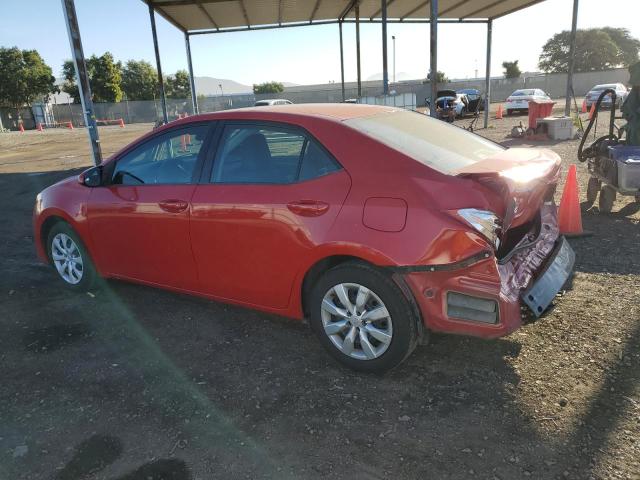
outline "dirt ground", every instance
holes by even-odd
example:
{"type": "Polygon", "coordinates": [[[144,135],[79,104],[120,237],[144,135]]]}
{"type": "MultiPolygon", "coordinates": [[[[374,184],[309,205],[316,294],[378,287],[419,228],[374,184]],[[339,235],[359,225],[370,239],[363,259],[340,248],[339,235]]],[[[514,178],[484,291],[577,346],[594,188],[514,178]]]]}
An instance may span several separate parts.
{"type": "MultiPolygon", "coordinates": [[[[205,300],[113,281],[91,294],[71,294],[58,281],[53,271],[35,260],[30,215],[37,191],[89,164],[85,130],[0,134],[0,192],[2,215],[0,297],[0,479],[104,479],[108,480],[246,478],[466,479],[640,479],[640,206],[627,197],[619,198],[609,216],[583,204],[583,223],[593,236],[570,241],[577,254],[575,283],[545,316],[503,339],[488,341],[452,336],[434,336],[430,345],[420,347],[402,366],[383,376],[358,374],[341,368],[328,357],[305,324],[205,300]]],[[[148,125],[100,128],[103,152],[111,153],[152,127],[148,125]]],[[[489,129],[476,132],[511,146],[523,144],[505,136],[524,116],[492,121],[489,129]]],[[[576,161],[577,141],[535,143],[561,154],[564,168],[576,161]]],[[[587,178],[585,166],[577,165],[583,201],[587,178]]]]}

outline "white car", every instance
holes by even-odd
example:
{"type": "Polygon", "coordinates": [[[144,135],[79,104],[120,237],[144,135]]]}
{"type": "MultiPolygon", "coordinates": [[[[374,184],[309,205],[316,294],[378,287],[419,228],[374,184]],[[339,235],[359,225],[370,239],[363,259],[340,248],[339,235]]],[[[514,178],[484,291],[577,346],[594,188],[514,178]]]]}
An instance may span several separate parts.
{"type": "Polygon", "coordinates": [[[284,99],[266,99],[264,100],[260,100],[255,102],[254,106],[268,106],[281,105],[285,105],[292,104],[292,102],[288,100],[284,99]]]}
{"type": "Polygon", "coordinates": [[[528,102],[531,100],[550,100],[550,98],[542,89],[518,89],[511,94],[506,100],[505,108],[507,115],[511,115],[515,111],[528,112],[529,107],[528,102]]]}
{"type": "MultiPolygon", "coordinates": [[[[606,89],[613,89],[616,93],[616,106],[620,107],[628,95],[628,89],[621,83],[614,83],[610,84],[603,84],[594,86],[586,95],[586,103],[587,109],[590,109],[592,104],[596,102],[602,92],[606,89]]],[[[611,94],[606,95],[601,103],[602,107],[611,107],[611,94]]]]}

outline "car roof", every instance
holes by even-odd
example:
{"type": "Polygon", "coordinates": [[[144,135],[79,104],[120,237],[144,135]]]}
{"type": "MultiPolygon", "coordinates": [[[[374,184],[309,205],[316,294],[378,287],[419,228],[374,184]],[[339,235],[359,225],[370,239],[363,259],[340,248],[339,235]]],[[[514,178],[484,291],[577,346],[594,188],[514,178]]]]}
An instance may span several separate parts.
{"type": "Polygon", "coordinates": [[[357,118],[367,117],[383,113],[388,113],[401,110],[397,108],[383,106],[343,103],[327,103],[323,104],[300,104],[272,105],[260,107],[252,107],[226,110],[222,111],[191,116],[186,119],[173,121],[170,125],[177,125],[178,121],[182,123],[202,120],[233,119],[284,120],[293,117],[312,117],[330,119],[337,121],[342,121],[357,118]]]}
{"type": "Polygon", "coordinates": [[[596,85],[591,89],[597,89],[614,88],[620,85],[619,83],[612,83],[608,84],[600,84],[596,85]]]}

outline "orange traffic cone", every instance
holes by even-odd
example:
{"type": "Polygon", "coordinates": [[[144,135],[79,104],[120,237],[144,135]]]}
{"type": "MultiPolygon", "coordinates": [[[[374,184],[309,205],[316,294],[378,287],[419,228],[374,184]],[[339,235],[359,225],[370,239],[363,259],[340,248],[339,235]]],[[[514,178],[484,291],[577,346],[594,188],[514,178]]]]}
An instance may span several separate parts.
{"type": "Polygon", "coordinates": [[[595,110],[596,102],[592,103],[591,109],[589,110],[589,114],[588,119],[591,120],[595,112],[595,110]]]}
{"type": "Polygon", "coordinates": [[[22,133],[24,133],[25,130],[22,123],[20,123],[19,126],[19,131],[22,133]]]}
{"type": "Polygon", "coordinates": [[[43,131],[42,123],[39,122],[37,125],[37,130],[41,132],[43,131]]]}
{"type": "Polygon", "coordinates": [[[566,236],[580,236],[585,234],[582,227],[581,212],[579,202],[579,192],[578,190],[576,164],[571,164],[569,168],[564,188],[562,195],[558,212],[558,221],[560,233],[566,236]]]}
{"type": "Polygon", "coordinates": [[[181,135],[181,150],[182,152],[186,152],[187,150],[186,135],[182,134],[184,135],[181,135]]]}
{"type": "Polygon", "coordinates": [[[125,126],[124,122],[122,118],[119,119],[119,124],[120,128],[124,128],[125,126]]]}
{"type": "Polygon", "coordinates": [[[581,110],[581,113],[587,113],[587,106],[586,99],[583,99],[581,110]]]}
{"type": "Polygon", "coordinates": [[[502,104],[500,104],[496,113],[496,119],[503,119],[503,109],[502,104]]]}
{"type": "Polygon", "coordinates": [[[72,122],[70,121],[66,123],[68,124],[67,125],[68,129],[73,130],[74,127],[73,126],[72,122]]]}

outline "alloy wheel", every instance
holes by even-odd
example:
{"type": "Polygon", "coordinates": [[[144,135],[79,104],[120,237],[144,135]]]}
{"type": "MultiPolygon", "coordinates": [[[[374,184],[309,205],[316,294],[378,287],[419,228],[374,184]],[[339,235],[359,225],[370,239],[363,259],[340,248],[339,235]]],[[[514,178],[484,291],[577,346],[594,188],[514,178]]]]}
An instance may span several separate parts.
{"type": "Polygon", "coordinates": [[[385,353],[390,346],[393,334],[393,328],[391,316],[387,308],[380,298],[371,290],[364,286],[356,283],[341,283],[328,290],[324,296],[321,306],[321,315],[324,331],[336,348],[344,354],[358,360],[371,360],[379,357],[385,353]]]}
{"type": "Polygon", "coordinates": [[[51,253],[52,259],[57,270],[62,279],[68,283],[73,285],[77,284],[82,280],[84,269],[83,261],[81,253],[77,245],[71,237],[64,233],[58,233],[53,238],[51,246],[51,253]]]}

